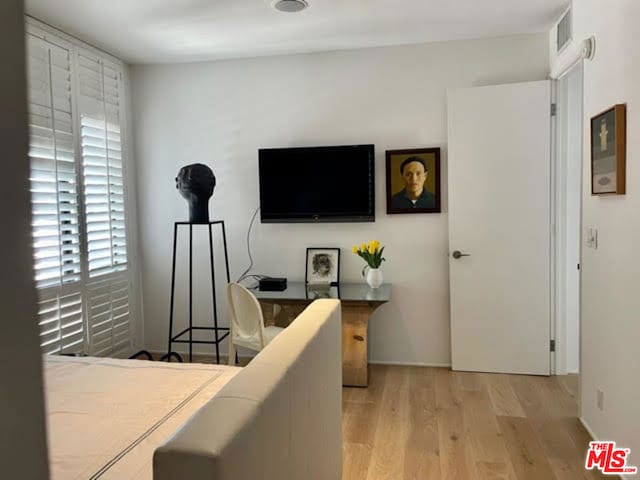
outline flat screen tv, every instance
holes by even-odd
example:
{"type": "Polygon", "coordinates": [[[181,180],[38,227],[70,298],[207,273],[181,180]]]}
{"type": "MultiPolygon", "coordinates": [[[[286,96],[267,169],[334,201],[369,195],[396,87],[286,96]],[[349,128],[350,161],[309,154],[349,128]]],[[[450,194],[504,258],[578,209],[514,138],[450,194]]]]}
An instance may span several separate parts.
{"type": "Polygon", "coordinates": [[[259,174],[261,217],[262,223],[363,222],[371,222],[375,221],[374,180],[374,145],[345,146],[259,149],[259,174]]]}

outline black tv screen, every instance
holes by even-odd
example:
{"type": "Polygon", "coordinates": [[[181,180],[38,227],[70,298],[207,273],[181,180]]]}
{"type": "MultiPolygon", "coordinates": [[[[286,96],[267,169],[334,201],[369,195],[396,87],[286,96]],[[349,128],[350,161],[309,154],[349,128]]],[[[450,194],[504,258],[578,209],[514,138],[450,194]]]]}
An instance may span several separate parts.
{"type": "Polygon", "coordinates": [[[263,223],[327,222],[371,222],[375,220],[374,183],[374,145],[347,146],[259,149],[259,172],[261,219],[263,223]]]}

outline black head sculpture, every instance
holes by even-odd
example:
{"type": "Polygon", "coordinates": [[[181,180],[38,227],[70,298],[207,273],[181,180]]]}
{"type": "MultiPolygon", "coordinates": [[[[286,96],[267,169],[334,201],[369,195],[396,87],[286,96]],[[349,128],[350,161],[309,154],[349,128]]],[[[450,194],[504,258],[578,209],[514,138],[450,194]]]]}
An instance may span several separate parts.
{"type": "Polygon", "coordinates": [[[216,179],[211,169],[206,165],[197,163],[185,166],[181,168],[176,179],[176,187],[184,198],[188,201],[189,205],[190,223],[209,223],[209,210],[208,205],[216,184],[216,179]]]}

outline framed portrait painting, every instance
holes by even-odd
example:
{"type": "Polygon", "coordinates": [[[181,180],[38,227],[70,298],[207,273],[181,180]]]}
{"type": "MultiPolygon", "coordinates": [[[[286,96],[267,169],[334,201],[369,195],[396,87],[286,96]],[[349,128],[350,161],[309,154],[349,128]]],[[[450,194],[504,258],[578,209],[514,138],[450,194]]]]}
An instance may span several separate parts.
{"type": "Polygon", "coordinates": [[[340,248],[313,248],[307,248],[306,255],[306,265],[305,280],[307,284],[325,285],[336,286],[339,284],[340,256],[340,248]]]}
{"type": "Polygon", "coordinates": [[[387,214],[414,213],[441,213],[440,166],[440,148],[421,148],[419,149],[391,150],[386,151],[386,176],[387,214]]]}
{"type": "Polygon", "coordinates": [[[610,194],[625,194],[626,186],[626,105],[619,104],[595,116],[591,120],[591,195],[610,194]]]}

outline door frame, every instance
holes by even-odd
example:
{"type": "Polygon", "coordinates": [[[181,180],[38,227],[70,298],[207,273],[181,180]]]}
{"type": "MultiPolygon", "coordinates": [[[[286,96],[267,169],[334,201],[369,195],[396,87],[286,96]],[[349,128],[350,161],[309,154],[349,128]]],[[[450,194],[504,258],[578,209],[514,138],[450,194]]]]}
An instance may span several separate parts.
{"type": "MultiPolygon", "coordinates": [[[[568,272],[568,253],[561,243],[566,240],[566,233],[560,229],[569,222],[561,199],[566,196],[566,176],[561,176],[567,165],[566,149],[568,137],[559,120],[566,119],[568,105],[561,102],[569,97],[562,97],[560,90],[560,82],[569,75],[580,71],[580,80],[583,92],[584,84],[584,73],[582,60],[556,78],[552,79],[552,102],[555,106],[556,114],[551,116],[551,183],[552,187],[551,198],[551,242],[551,289],[551,339],[555,341],[555,352],[551,352],[551,375],[565,375],[576,372],[569,371],[567,363],[569,344],[569,339],[567,330],[568,320],[566,315],[567,293],[560,281],[566,279],[562,274],[568,272]]],[[[582,168],[578,170],[579,182],[579,204],[578,219],[580,224],[577,248],[578,260],[581,266],[583,229],[582,220],[582,196],[583,192],[582,181],[582,168]]],[[[584,155],[584,102],[582,93],[579,148],[581,163],[584,155]]],[[[577,276],[578,306],[578,329],[581,324],[581,278],[582,270],[580,269],[577,276]]],[[[580,370],[580,334],[576,340],[578,351],[578,370],[580,370]]]]}

